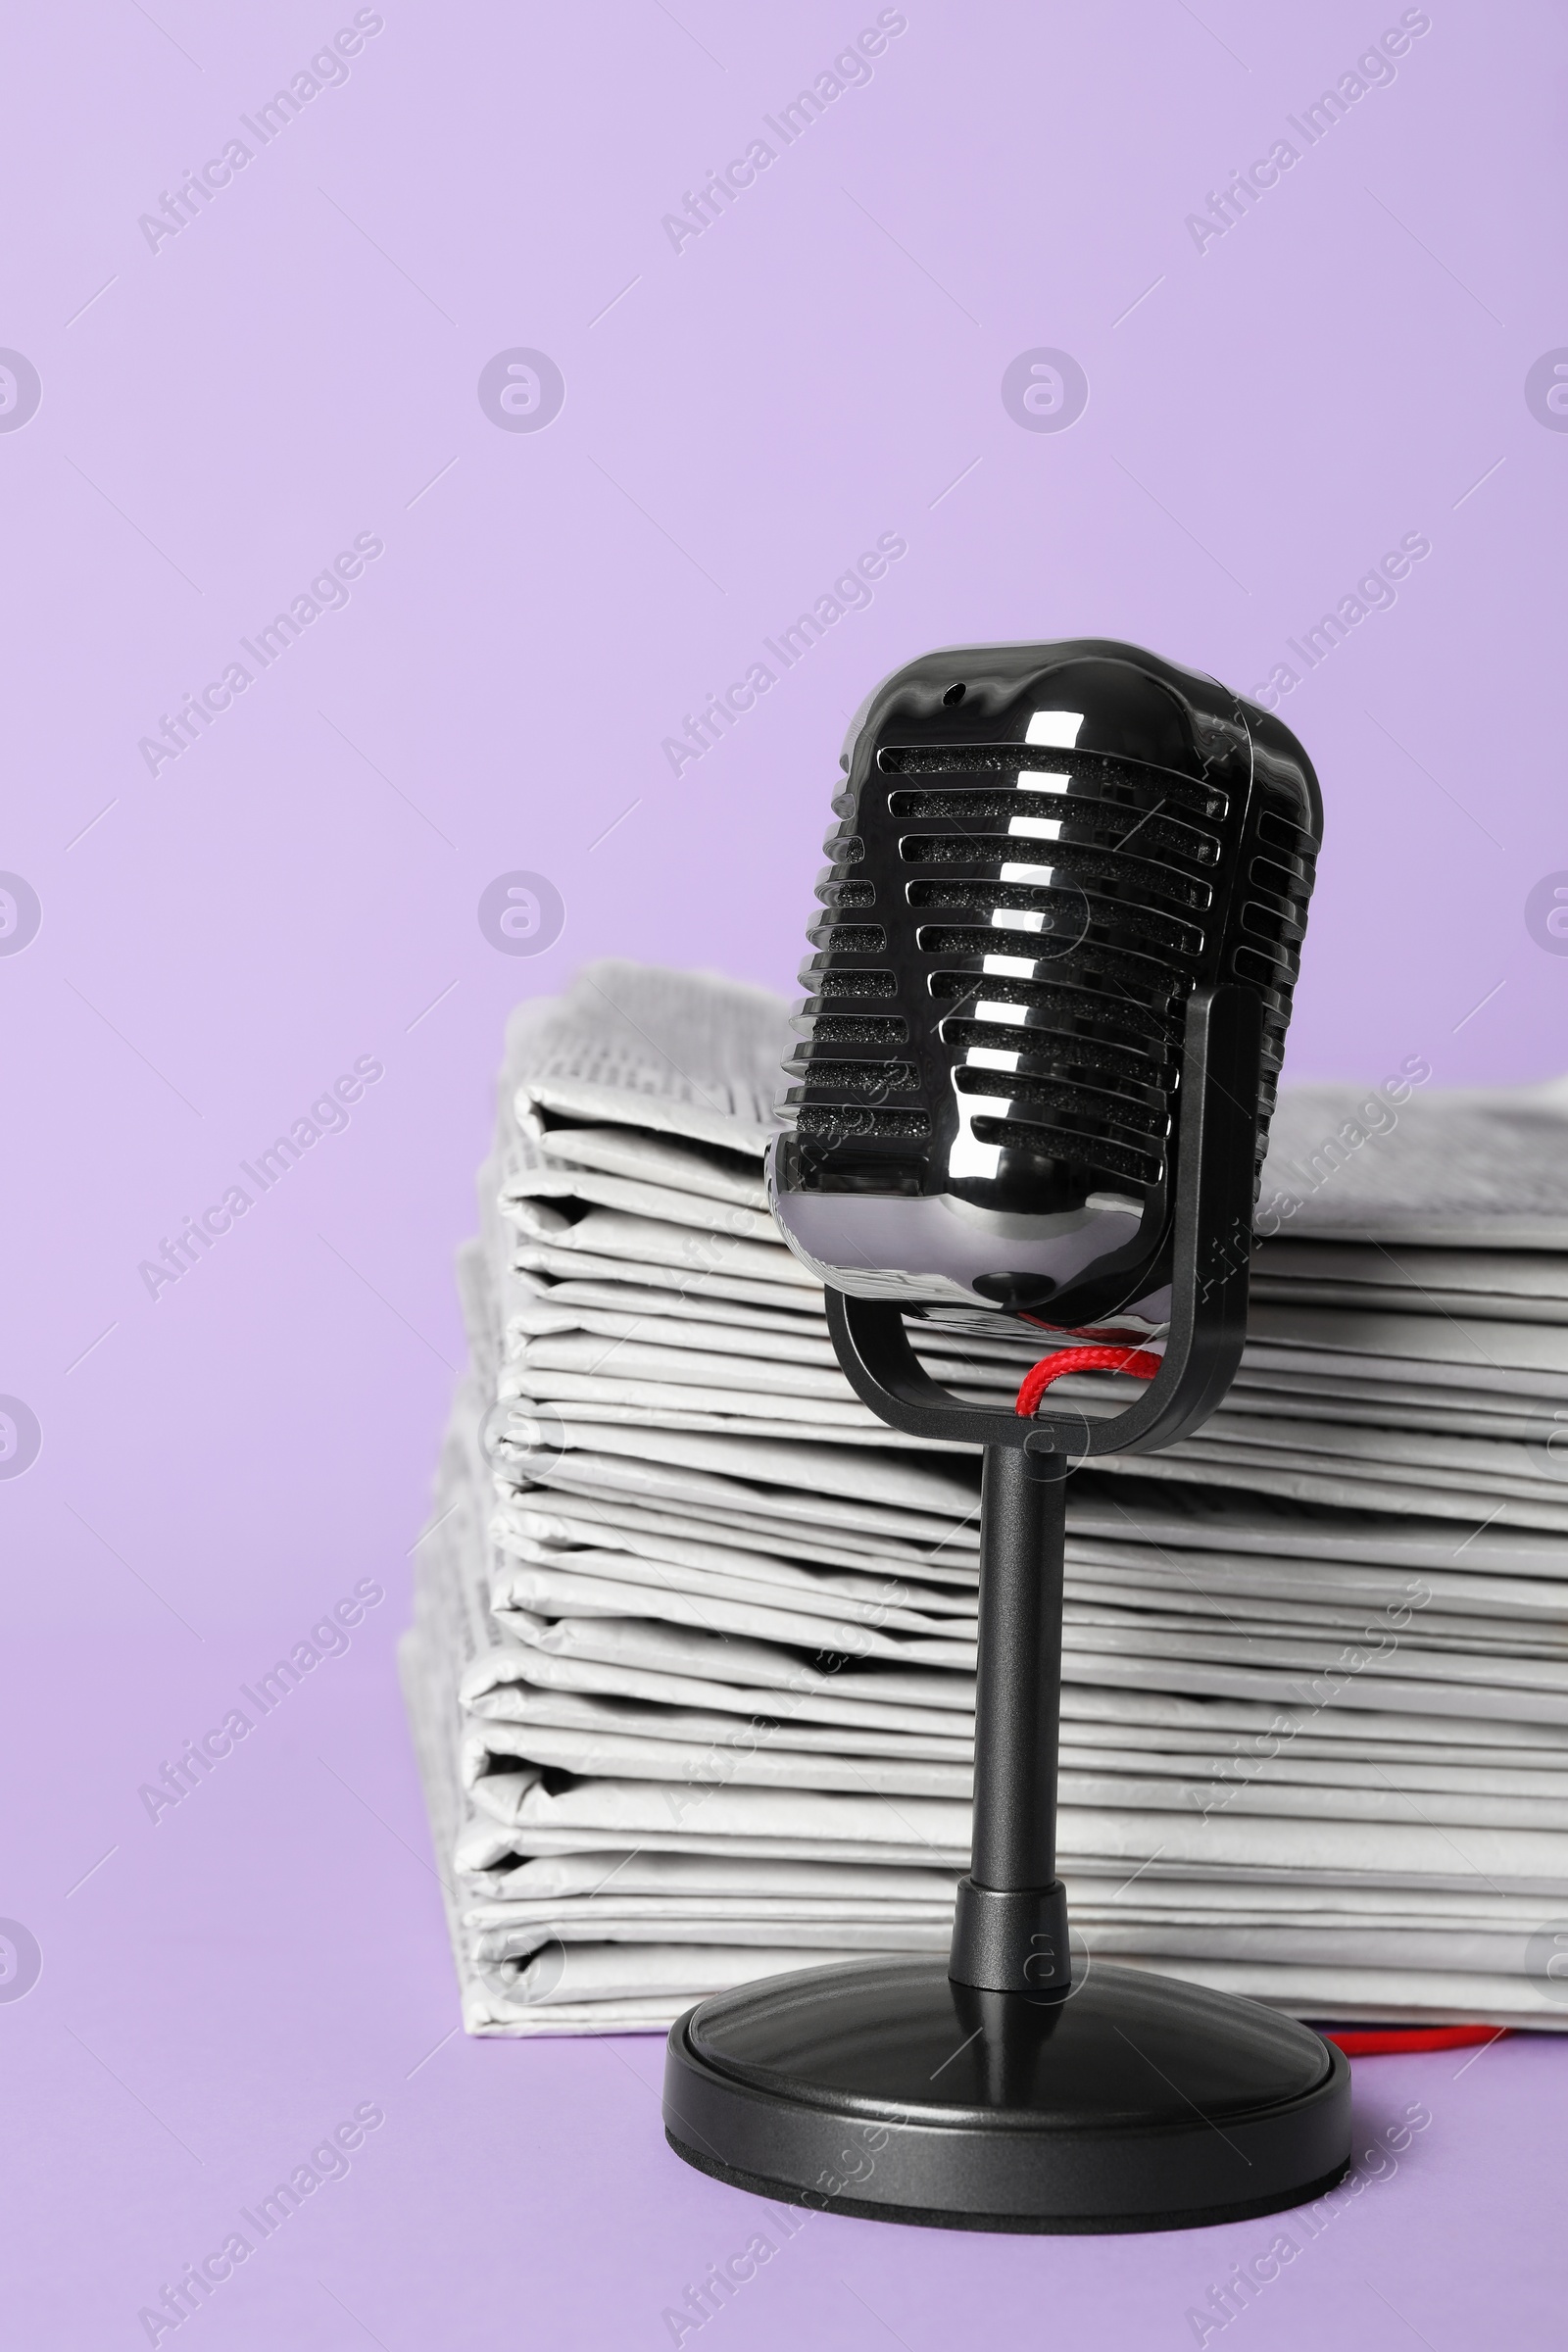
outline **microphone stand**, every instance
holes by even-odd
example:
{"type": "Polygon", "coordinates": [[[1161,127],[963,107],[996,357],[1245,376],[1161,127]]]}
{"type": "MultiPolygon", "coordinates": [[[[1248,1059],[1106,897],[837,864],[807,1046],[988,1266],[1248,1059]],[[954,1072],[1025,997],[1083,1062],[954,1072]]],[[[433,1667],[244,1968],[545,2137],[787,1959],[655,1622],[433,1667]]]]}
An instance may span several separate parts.
{"type": "Polygon", "coordinates": [[[1170,1327],[1162,1367],[1142,1397],[1119,1415],[1092,1421],[1057,1404],[1028,1420],[953,1397],[920,1367],[897,1305],[828,1292],[828,1322],[840,1361],[856,1392],[895,1429],[984,1448],[971,1872],[959,1882],[950,1959],[868,1960],[776,1977],[699,2003],[671,2029],[663,2114],[670,2146],[698,2170],[778,2199],[858,2216],[997,2232],[1095,2232],[1190,2227],[1261,2215],[1322,2195],[1349,2167],[1349,2070],[1343,2053],[1301,2025],[1262,2006],[1148,1971],[1072,1958],[1055,1844],[1066,1477],[1085,1458],[1161,1447],[1200,1424],[1229,1388],[1245,1340],[1261,1031],[1256,996],[1224,983],[1190,998],[1178,1111],[1170,1327]]]}

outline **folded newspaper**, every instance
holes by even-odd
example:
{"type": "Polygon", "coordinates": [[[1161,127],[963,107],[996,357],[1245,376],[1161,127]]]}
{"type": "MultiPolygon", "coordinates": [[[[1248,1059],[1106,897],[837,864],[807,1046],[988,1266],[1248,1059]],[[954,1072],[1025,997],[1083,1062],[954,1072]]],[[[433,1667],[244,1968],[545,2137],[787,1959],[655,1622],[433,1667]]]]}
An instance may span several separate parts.
{"type": "MultiPolygon", "coordinates": [[[[402,1660],[468,2031],[490,2034],[659,2030],[707,1991],[853,1953],[943,1950],[969,1840],[980,1457],[891,1433],[853,1395],[832,1354],[819,1288],[775,1235],[760,1177],[788,1027],[782,999],[717,978],[604,962],[511,1021],[494,1152],[480,1174],[481,1236],[459,1260],[470,1353],[444,1446],[402,1660]]],[[[1083,1950],[1248,1994],[1305,2017],[1568,2026],[1568,1085],[1440,1094],[1414,1059],[1383,1087],[1286,1092],[1263,1179],[1249,1340],[1233,1393],[1199,1434],[1156,1456],[1104,1457],[1069,1482],[1059,1851],[1083,1950]]],[[[940,1315],[913,1329],[927,1367],[960,1394],[1004,1403],[1046,1340],[945,1327],[940,1315]]],[[[1120,1409],[1136,1384],[1097,1374],[1058,1385],[1088,1414],[1120,1409]]]]}

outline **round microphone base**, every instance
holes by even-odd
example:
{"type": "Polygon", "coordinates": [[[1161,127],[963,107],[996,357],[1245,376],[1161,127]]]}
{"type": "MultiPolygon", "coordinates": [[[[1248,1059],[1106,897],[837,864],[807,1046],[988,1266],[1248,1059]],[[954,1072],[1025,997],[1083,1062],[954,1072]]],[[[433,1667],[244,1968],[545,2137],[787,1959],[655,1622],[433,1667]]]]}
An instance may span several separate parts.
{"type": "Polygon", "coordinates": [[[1092,2233],[1195,2228],[1263,2215],[1317,2198],[1346,2175],[1350,2155],[1349,2067],[1343,2053],[1305,2027],[1263,2006],[1162,1976],[1104,1964],[1075,1965],[1071,1990],[1055,1999],[983,1991],[950,1982],[943,1958],[873,1959],[792,1974],[704,2000],[674,2025],[667,2048],[663,2114],[669,2145],[700,2172],[787,2204],[919,2226],[1003,2232],[1092,2233]]]}

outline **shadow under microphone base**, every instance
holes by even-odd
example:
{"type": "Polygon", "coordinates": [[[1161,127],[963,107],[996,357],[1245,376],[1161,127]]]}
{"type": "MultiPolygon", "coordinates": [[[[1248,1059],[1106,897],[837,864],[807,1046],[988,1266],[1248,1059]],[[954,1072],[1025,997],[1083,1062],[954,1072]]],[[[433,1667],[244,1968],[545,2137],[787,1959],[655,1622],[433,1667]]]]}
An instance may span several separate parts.
{"type": "Polygon", "coordinates": [[[1304,2026],[1262,2005],[1160,1975],[1072,1955],[1054,1855],[1066,1476],[1083,1458],[1163,1446],[1200,1423],[1231,1383],[1245,1338],[1261,1029],[1255,998],[1227,984],[1194,991],[1188,1005],[1180,1102],[1170,1334],[1161,1370],[1136,1404],[1115,1418],[1091,1421],[1057,1408],[1028,1420],[953,1398],[917,1363],[898,1307],[828,1292],[829,1324],[842,1366],[860,1398],[901,1431],[984,1446],[972,1868],[959,1886],[951,1957],[872,1958],[772,1978],[698,2003],[671,2030],[662,2110],[669,2145],[700,2172],[791,2205],[930,2227],[1027,2233],[1091,2233],[1190,2228],[1245,2219],[1311,2201],[1343,2179],[1350,2159],[1349,2067],[1342,2052],[1304,2026]]]}

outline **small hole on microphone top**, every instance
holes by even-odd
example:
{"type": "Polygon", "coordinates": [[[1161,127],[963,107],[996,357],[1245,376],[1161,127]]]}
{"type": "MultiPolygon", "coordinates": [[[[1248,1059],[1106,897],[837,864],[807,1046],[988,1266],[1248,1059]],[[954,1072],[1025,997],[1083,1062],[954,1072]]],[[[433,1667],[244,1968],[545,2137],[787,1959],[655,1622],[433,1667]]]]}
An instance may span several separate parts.
{"type": "Polygon", "coordinates": [[[967,690],[964,683],[956,683],[947,690],[943,697],[944,707],[954,707],[962,701],[967,690]]]}

